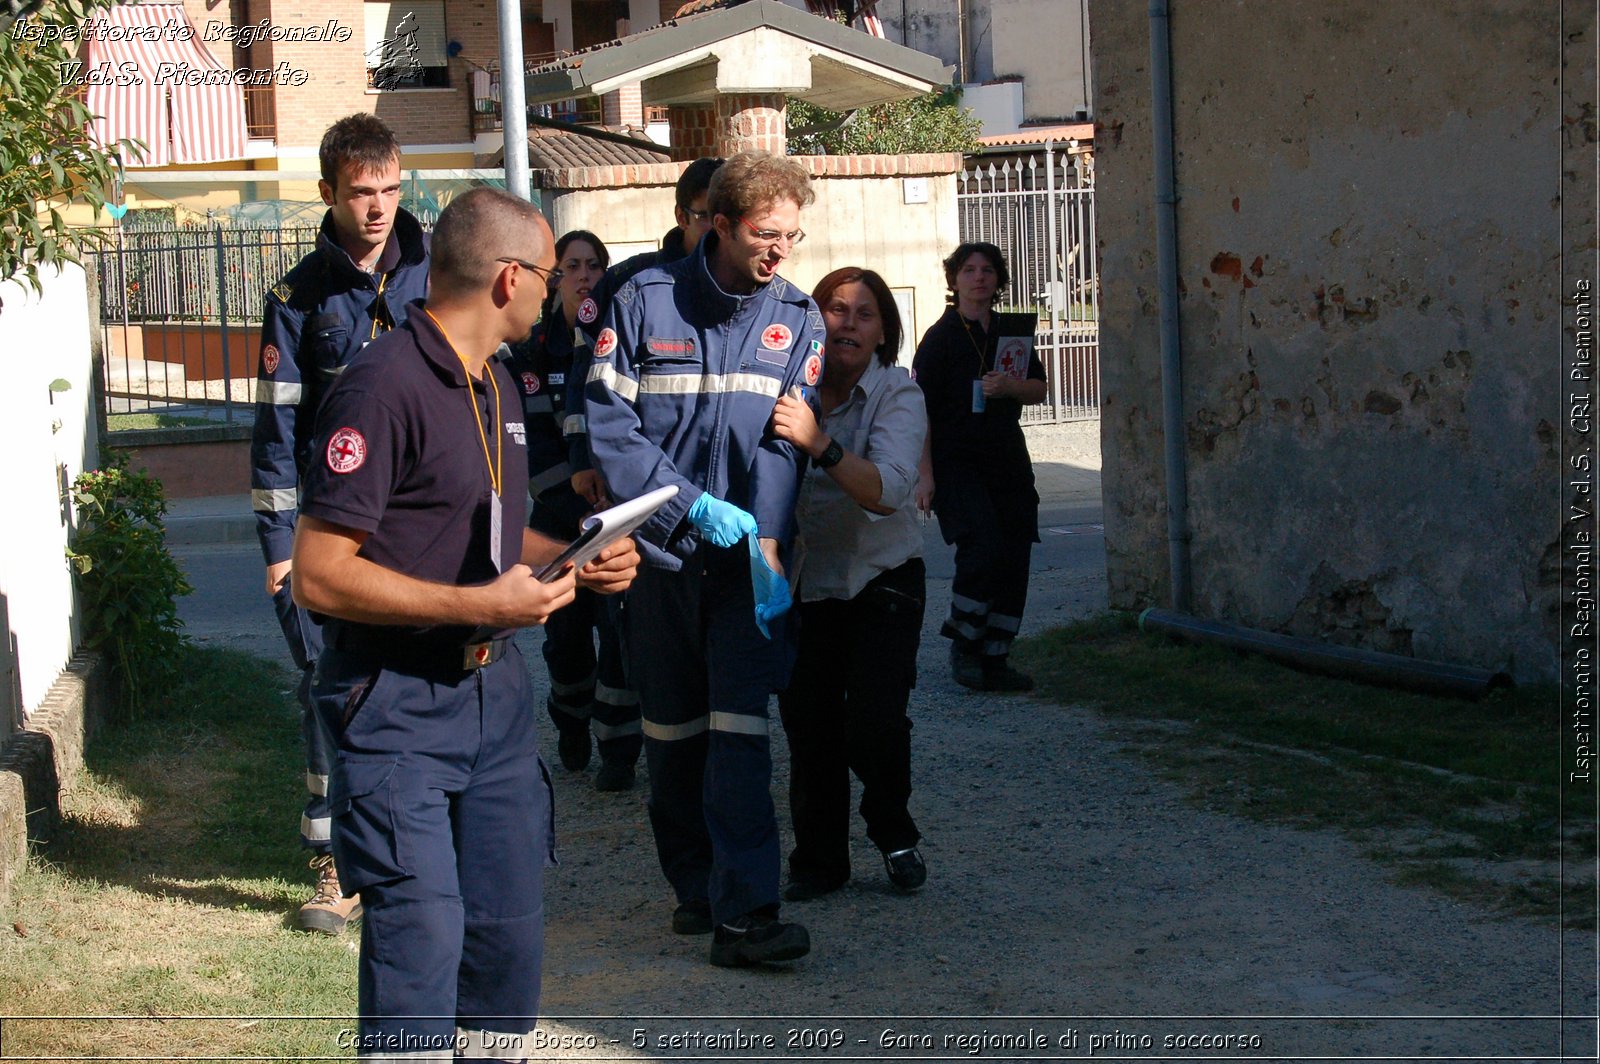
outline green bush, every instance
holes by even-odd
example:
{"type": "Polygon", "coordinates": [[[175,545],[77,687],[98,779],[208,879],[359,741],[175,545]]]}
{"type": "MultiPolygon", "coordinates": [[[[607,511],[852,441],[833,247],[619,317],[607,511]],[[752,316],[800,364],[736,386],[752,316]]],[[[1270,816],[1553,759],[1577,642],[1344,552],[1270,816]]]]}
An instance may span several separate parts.
{"type": "Polygon", "coordinates": [[[848,124],[832,129],[826,128],[844,117],[792,97],[787,103],[788,153],[794,155],[827,155],[968,152],[977,150],[980,123],[960,102],[959,90],[950,89],[858,110],[848,124]],[[822,132],[805,132],[821,128],[822,132]]]}
{"type": "Polygon", "coordinates": [[[185,646],[176,600],[193,590],[166,547],[164,520],[167,507],[161,483],[143,471],[130,471],[124,455],[118,455],[99,470],[85,471],[74,480],[72,495],[77,508],[77,533],[66,553],[78,576],[83,611],[85,646],[106,656],[118,686],[117,708],[128,718],[139,716],[151,694],[169,685],[175,677],[180,654],[185,646]]]}

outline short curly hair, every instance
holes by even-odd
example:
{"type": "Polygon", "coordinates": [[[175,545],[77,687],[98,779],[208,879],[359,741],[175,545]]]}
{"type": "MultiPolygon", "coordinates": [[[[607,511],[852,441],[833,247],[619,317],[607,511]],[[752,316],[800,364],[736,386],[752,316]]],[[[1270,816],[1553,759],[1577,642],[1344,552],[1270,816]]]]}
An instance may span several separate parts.
{"type": "Polygon", "coordinates": [[[815,200],[808,173],[800,164],[788,158],[761,151],[747,151],[731,156],[714,174],[708,189],[708,208],[713,215],[723,215],[730,218],[742,218],[781,201],[792,201],[803,208],[815,200]]]}
{"type": "Polygon", "coordinates": [[[991,304],[1000,302],[1002,292],[1010,283],[1009,271],[1001,250],[993,242],[962,242],[952,254],[942,261],[948,290],[947,300],[954,305],[956,301],[956,278],[963,264],[974,254],[981,254],[991,263],[997,276],[996,288],[991,297],[991,304]]]}

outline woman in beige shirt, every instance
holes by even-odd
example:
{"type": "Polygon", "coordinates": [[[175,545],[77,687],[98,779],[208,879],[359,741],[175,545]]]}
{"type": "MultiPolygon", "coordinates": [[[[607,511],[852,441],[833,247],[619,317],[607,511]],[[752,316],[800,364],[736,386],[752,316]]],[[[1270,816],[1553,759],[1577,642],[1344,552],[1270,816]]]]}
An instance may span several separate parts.
{"type": "Polygon", "coordinates": [[[878,273],[847,267],[825,276],[812,293],[827,326],[825,369],[819,387],[821,425],[805,402],[780,398],[774,413],[775,432],[811,456],[812,466],[802,485],[797,511],[799,538],[794,567],[800,626],[798,657],[788,689],[779,694],[780,713],[792,753],[790,803],[796,842],[785,899],[799,902],[836,890],[849,879],[850,771],[864,784],[860,810],[893,884],[904,892],[921,888],[927,871],[917,847],[921,837],[906,807],[911,792],[908,699],[914,683],[925,596],[922,537],[913,504],[927,421],[922,393],[904,369],[894,365],[903,330],[889,289],[878,273]]]}

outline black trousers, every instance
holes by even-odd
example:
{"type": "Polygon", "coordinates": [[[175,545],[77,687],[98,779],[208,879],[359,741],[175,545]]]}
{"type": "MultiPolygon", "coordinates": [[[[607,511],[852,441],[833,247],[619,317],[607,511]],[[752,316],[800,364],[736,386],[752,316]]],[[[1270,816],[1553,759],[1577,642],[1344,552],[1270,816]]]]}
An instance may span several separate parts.
{"type": "Polygon", "coordinates": [[[918,557],[873,579],[853,600],[830,599],[800,604],[799,655],[788,686],[779,696],[780,714],[791,748],[790,804],[796,844],[789,861],[791,878],[827,884],[841,883],[849,878],[850,771],[863,785],[860,812],[866,823],[868,838],[885,853],[915,846],[921,837],[906,807],[911,793],[909,694],[914,685],[925,598],[925,567],[918,557]]]}
{"type": "Polygon", "coordinates": [[[1027,598],[1032,544],[1038,541],[1038,495],[1031,480],[988,476],[978,468],[956,467],[935,474],[936,491],[934,503],[944,540],[956,547],[951,610],[940,631],[961,651],[994,661],[1004,661],[1019,629],[1027,598]]]}

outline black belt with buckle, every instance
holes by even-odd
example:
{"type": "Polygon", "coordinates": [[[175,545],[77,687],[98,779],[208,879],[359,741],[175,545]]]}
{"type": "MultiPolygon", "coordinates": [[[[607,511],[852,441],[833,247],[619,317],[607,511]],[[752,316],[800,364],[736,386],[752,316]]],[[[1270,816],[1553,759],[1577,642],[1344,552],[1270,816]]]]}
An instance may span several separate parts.
{"type": "Polygon", "coordinates": [[[340,651],[373,659],[385,668],[413,674],[449,673],[469,672],[491,665],[504,657],[511,643],[509,636],[466,644],[422,639],[384,632],[381,628],[356,628],[339,625],[331,635],[330,644],[340,651]]]}

